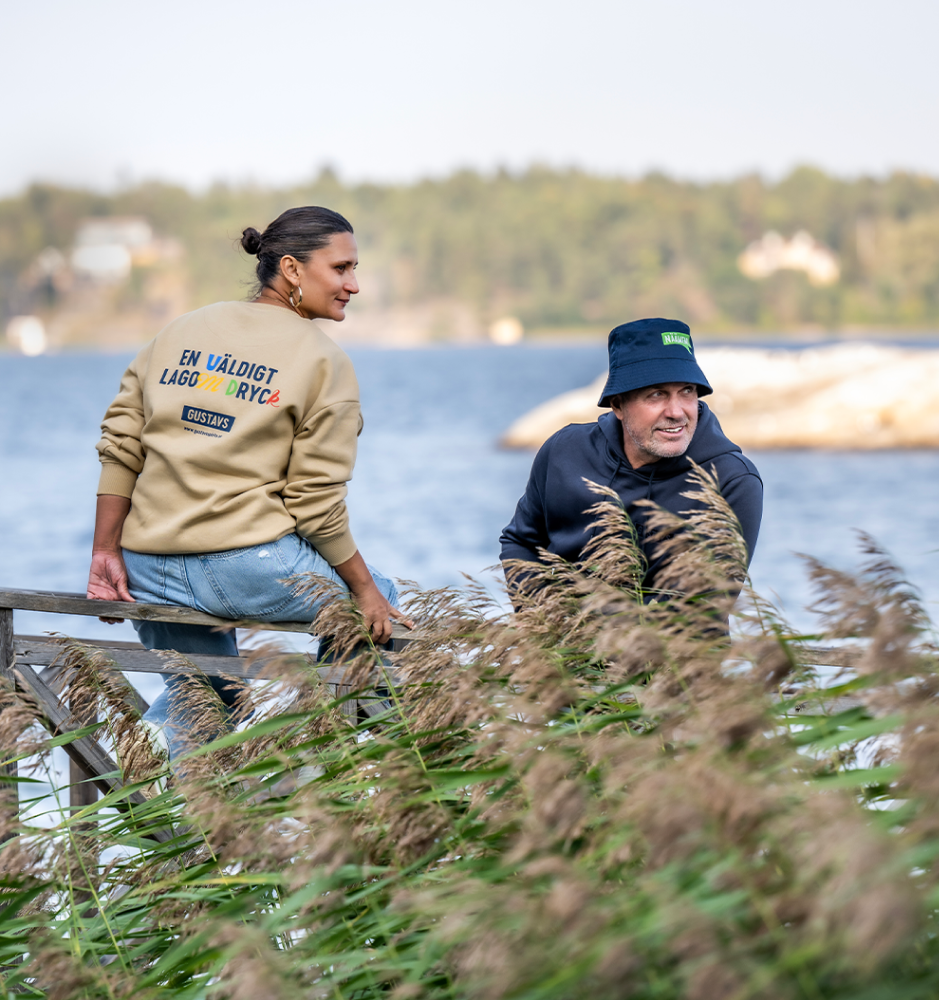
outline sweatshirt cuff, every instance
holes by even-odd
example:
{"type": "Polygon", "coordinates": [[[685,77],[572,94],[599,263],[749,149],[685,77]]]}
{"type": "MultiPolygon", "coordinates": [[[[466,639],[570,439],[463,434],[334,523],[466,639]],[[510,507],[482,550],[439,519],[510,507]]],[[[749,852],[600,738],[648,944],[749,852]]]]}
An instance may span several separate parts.
{"type": "Polygon", "coordinates": [[[517,560],[535,563],[541,563],[536,551],[527,548],[517,543],[511,542],[503,542],[500,554],[500,562],[504,562],[510,560],[517,560]]]}
{"type": "Polygon", "coordinates": [[[340,536],[328,539],[309,539],[314,547],[332,567],[342,564],[355,555],[357,551],[357,546],[351,534],[347,532],[340,536]]]}
{"type": "Polygon", "coordinates": [[[97,495],[116,495],[130,499],[133,493],[138,474],[118,463],[103,463],[97,491],[97,495]]]}

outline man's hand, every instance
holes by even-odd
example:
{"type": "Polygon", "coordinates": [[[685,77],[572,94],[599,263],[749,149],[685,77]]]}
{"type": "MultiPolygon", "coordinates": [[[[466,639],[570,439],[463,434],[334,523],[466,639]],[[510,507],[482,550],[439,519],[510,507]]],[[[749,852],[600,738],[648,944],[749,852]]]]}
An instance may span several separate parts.
{"type": "MultiPolygon", "coordinates": [[[[102,495],[98,497],[92,559],[86,595],[89,599],[114,601],[135,602],[129,592],[127,576],[120,545],[122,527],[130,508],[130,502],[127,498],[110,495],[102,495]]],[[[124,619],[101,617],[102,621],[111,624],[122,622],[124,619]]]]}

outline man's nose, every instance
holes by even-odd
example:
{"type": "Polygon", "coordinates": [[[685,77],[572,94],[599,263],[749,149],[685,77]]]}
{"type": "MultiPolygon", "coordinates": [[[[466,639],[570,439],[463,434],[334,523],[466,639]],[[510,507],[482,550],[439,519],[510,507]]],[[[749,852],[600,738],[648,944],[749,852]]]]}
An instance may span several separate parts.
{"type": "Polygon", "coordinates": [[[680,418],[684,416],[684,412],[679,397],[676,395],[670,397],[667,402],[664,413],[667,416],[671,418],[680,418]]]}

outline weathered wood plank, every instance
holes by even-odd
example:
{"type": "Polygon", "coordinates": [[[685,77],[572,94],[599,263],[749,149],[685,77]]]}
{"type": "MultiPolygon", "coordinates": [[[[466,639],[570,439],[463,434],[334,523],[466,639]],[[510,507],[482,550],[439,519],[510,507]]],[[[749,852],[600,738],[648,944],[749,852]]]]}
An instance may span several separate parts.
{"type": "MultiPolygon", "coordinates": [[[[0,594],[0,609],[26,610],[64,614],[205,625],[221,628],[256,628],[267,630],[315,634],[311,622],[260,622],[248,619],[223,619],[188,608],[172,605],[90,600],[80,593],[10,589],[1,589],[0,594]]],[[[416,633],[396,623],[393,627],[394,638],[405,641],[417,637],[416,633]]]]}
{"type": "Polygon", "coordinates": [[[793,713],[808,716],[830,716],[864,706],[864,702],[860,698],[848,696],[842,696],[837,698],[820,701],[807,700],[794,706],[793,713]]]}
{"type": "Polygon", "coordinates": [[[0,675],[12,681],[12,671],[14,659],[13,644],[14,640],[13,617],[12,610],[0,608],[0,675]]]}
{"type": "Polygon", "coordinates": [[[311,632],[312,624],[299,622],[259,623],[247,620],[235,620],[223,619],[188,608],[173,605],[151,604],[142,602],[92,601],[80,593],[0,589],[0,608],[101,617],[207,625],[223,628],[240,627],[246,628],[257,627],[269,628],[280,631],[311,632]]]}
{"type": "Polygon", "coordinates": [[[841,667],[850,668],[857,665],[864,653],[864,648],[856,646],[832,647],[820,647],[805,646],[797,647],[800,659],[805,663],[812,665],[841,667]]]}
{"type": "MultiPolygon", "coordinates": [[[[31,664],[44,667],[39,673],[40,679],[58,695],[67,683],[69,671],[64,664],[65,647],[58,647],[63,655],[47,665],[41,663],[31,664]]],[[[38,646],[44,647],[51,642],[48,636],[14,636],[14,648],[21,662],[31,663],[30,657],[23,652],[38,646]]],[[[129,695],[141,716],[150,708],[149,704],[132,685],[129,691],[129,695]]],[[[123,642],[114,642],[107,645],[120,649],[138,650],[142,648],[139,643],[123,642]]],[[[48,649],[46,655],[41,659],[48,659],[48,649]]]]}
{"type": "Polygon", "coordinates": [[[363,712],[369,717],[373,717],[381,715],[388,711],[388,705],[385,701],[394,703],[392,698],[382,699],[373,694],[366,694],[358,700],[358,705],[363,712]]]}
{"type": "MultiPolygon", "coordinates": [[[[75,902],[79,904],[87,903],[92,897],[89,885],[82,890],[79,885],[86,880],[86,873],[97,870],[100,858],[100,853],[97,847],[96,833],[98,824],[94,818],[72,824],[74,848],[82,859],[81,874],[77,876],[76,883],[73,890],[75,902]]],[[[79,813],[97,801],[98,793],[91,774],[74,759],[69,758],[69,808],[72,815],[79,813]]],[[[97,721],[97,715],[92,712],[89,717],[79,716],[70,704],[68,711],[79,726],[85,726],[97,721]]]]}
{"type": "MultiPolygon", "coordinates": [[[[91,780],[95,777],[75,760],[70,758],[69,789],[70,808],[74,813],[97,801],[97,790],[91,780]]],[[[81,719],[77,717],[69,705],[69,713],[78,726],[84,726],[97,721],[96,717],[81,719]]],[[[89,828],[94,828],[92,823],[89,828]]]]}
{"type": "MultiPolygon", "coordinates": [[[[19,663],[15,670],[18,683],[35,698],[44,715],[50,732],[56,737],[82,728],[64,707],[53,691],[47,687],[29,665],[19,663]]],[[[65,746],[66,753],[91,775],[98,788],[105,794],[123,786],[118,778],[105,776],[117,771],[117,764],[93,737],[86,736],[80,738],[65,746]]],[[[133,793],[141,803],[146,801],[140,793],[133,793]]]]}
{"type": "MultiPolygon", "coordinates": [[[[69,671],[61,664],[55,663],[41,669],[38,674],[41,680],[57,694],[61,693],[68,681],[69,671]]],[[[148,710],[150,706],[136,688],[129,685],[128,696],[136,708],[140,715],[144,715],[148,710]]]]}
{"type": "MultiPolygon", "coordinates": [[[[87,736],[65,744],[63,748],[71,759],[91,775],[94,785],[104,794],[124,788],[123,783],[114,774],[118,769],[116,763],[97,741],[87,736]]],[[[53,691],[47,687],[29,665],[19,663],[13,671],[18,683],[34,697],[44,713],[47,727],[53,735],[57,736],[72,732],[81,727],[69,714],[53,691]]],[[[144,805],[147,800],[139,791],[128,794],[124,803],[118,803],[118,808],[126,808],[130,805],[144,805]]],[[[170,830],[154,830],[147,833],[159,841],[166,841],[172,838],[170,830]]]]}
{"type": "MultiPolygon", "coordinates": [[[[147,651],[139,643],[120,641],[109,641],[77,639],[77,641],[103,649],[123,670],[143,672],[175,672],[159,656],[159,651],[147,651]]],[[[219,671],[234,676],[249,678],[257,676],[278,657],[255,660],[249,667],[245,655],[236,659],[246,661],[240,665],[235,662],[236,658],[193,654],[187,654],[187,658],[196,664],[207,675],[216,675],[219,671]]],[[[53,642],[46,636],[22,636],[14,636],[13,645],[17,660],[37,666],[49,666],[62,659],[64,652],[63,647],[53,642]]],[[[815,665],[849,667],[855,666],[863,654],[861,647],[800,647],[800,657],[804,662],[815,665]]],[[[343,677],[342,668],[334,665],[324,665],[316,668],[325,682],[340,683],[343,677]]],[[[298,652],[285,654],[303,656],[312,665],[316,665],[313,656],[298,652]]]]}
{"type": "MultiPolygon", "coordinates": [[[[14,643],[13,614],[12,610],[0,609],[0,676],[12,684],[16,683],[12,672],[14,665],[14,643]]],[[[18,784],[14,782],[0,790],[0,796],[6,800],[0,807],[5,811],[4,821],[15,822],[18,818],[19,811],[18,798],[18,784]]],[[[15,761],[3,766],[2,771],[7,775],[14,778],[18,775],[18,766],[15,761]]],[[[5,837],[0,843],[9,838],[5,837]]]]}
{"type": "MultiPolygon", "coordinates": [[[[93,805],[97,801],[98,793],[94,783],[94,776],[90,774],[74,760],[70,759],[69,782],[69,803],[71,812],[77,812],[89,805],[93,805]]],[[[88,825],[89,830],[93,828],[94,823],[88,825]]]]}
{"type": "MultiPolygon", "coordinates": [[[[168,663],[161,651],[147,650],[137,643],[121,642],[95,642],[88,640],[89,645],[102,651],[112,660],[117,668],[129,672],[188,674],[196,671],[183,664],[168,663]]],[[[284,656],[261,658],[251,661],[249,656],[231,657],[191,654],[186,657],[201,672],[210,676],[231,676],[250,680],[260,676],[275,677],[279,674],[278,663],[284,656]]],[[[18,662],[41,666],[52,672],[48,681],[59,681],[64,648],[46,637],[17,636],[13,642],[18,662]]],[[[348,669],[341,664],[318,664],[311,655],[300,653],[282,654],[289,658],[300,657],[305,669],[316,672],[321,681],[333,688],[337,697],[351,694],[351,688],[345,684],[348,669]]],[[[370,705],[378,703],[350,699],[343,704],[343,715],[357,716],[361,705],[371,716],[384,710],[376,708],[369,710],[370,705]]],[[[146,702],[138,695],[141,714],[147,709],[146,702]]],[[[46,670],[39,676],[46,683],[46,670]]]]}
{"type": "MultiPolygon", "coordinates": [[[[273,675],[279,661],[300,658],[307,669],[314,670],[325,683],[339,684],[345,682],[346,668],[340,664],[317,664],[309,654],[287,652],[279,655],[253,659],[249,656],[232,657],[201,654],[183,654],[199,671],[210,676],[224,675],[247,679],[273,675]]],[[[131,672],[185,674],[196,672],[186,665],[167,662],[167,651],[148,650],[138,644],[122,642],[101,642],[94,640],[77,640],[104,652],[120,670],[131,672]]],[[[15,661],[41,667],[61,663],[65,653],[64,647],[44,637],[17,636],[14,640],[15,661]]]]}

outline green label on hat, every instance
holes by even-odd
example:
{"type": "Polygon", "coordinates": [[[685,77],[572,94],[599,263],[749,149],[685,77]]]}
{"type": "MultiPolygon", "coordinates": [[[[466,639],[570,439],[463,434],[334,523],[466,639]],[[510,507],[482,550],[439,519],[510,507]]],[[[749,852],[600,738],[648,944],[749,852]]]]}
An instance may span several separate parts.
{"type": "Polygon", "coordinates": [[[685,347],[689,353],[693,353],[690,337],[688,334],[681,332],[663,332],[661,335],[663,345],[677,345],[685,347]]]}

